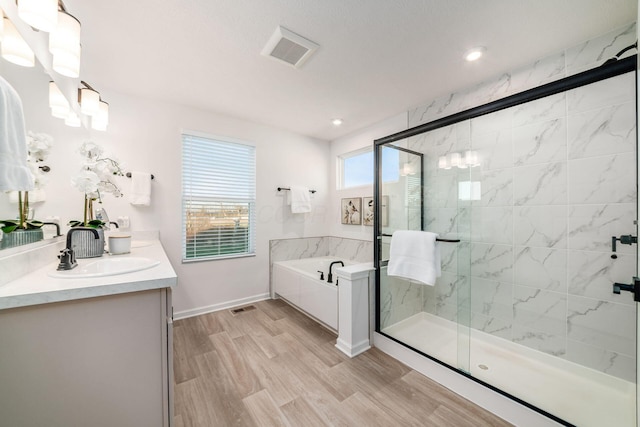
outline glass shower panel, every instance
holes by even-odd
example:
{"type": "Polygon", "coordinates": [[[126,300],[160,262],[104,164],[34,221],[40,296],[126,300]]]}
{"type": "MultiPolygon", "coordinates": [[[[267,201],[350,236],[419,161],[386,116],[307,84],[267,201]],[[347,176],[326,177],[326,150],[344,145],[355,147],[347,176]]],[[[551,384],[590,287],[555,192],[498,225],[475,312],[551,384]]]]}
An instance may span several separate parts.
{"type": "MultiPolygon", "coordinates": [[[[390,176],[388,169],[398,169],[397,180],[381,180],[378,197],[381,205],[381,239],[380,296],[381,300],[380,327],[383,332],[428,355],[459,369],[469,371],[470,292],[468,276],[469,268],[469,250],[457,250],[460,243],[439,242],[443,264],[443,270],[435,285],[431,286],[400,278],[387,276],[385,260],[388,260],[390,237],[395,230],[420,230],[436,232],[443,238],[456,240],[469,233],[468,201],[460,200],[460,182],[469,182],[470,168],[443,166],[441,158],[448,152],[440,152],[420,136],[379,147],[380,161],[381,176],[390,176]]],[[[459,145],[454,132],[449,138],[454,138],[454,147],[459,145]]]]}

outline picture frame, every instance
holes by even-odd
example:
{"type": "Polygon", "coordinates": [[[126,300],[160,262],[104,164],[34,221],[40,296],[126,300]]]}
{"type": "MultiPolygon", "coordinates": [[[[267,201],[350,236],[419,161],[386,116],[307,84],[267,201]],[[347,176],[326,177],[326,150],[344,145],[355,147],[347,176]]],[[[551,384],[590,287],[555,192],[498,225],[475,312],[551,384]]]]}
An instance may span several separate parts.
{"type": "Polygon", "coordinates": [[[341,198],[341,223],[348,225],[362,225],[362,198],[358,197],[353,198],[341,198]]]}
{"type": "MultiPolygon", "coordinates": [[[[366,226],[374,226],[374,218],[375,214],[374,207],[373,197],[363,197],[363,212],[362,216],[363,220],[363,224],[366,226]]],[[[382,222],[382,227],[388,226],[388,216],[389,196],[382,196],[381,214],[382,222]]]]}

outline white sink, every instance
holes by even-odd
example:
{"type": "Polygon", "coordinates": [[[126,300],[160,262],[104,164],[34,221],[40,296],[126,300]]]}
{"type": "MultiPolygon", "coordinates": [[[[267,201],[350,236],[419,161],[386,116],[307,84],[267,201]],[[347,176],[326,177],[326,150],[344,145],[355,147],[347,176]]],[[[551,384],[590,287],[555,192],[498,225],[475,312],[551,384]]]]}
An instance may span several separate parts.
{"type": "Polygon", "coordinates": [[[48,276],[55,278],[84,278],[101,277],[121,274],[139,271],[157,266],[161,262],[149,258],[141,257],[124,257],[120,258],[104,258],[84,264],[84,263],[71,270],[49,272],[48,276]]]}

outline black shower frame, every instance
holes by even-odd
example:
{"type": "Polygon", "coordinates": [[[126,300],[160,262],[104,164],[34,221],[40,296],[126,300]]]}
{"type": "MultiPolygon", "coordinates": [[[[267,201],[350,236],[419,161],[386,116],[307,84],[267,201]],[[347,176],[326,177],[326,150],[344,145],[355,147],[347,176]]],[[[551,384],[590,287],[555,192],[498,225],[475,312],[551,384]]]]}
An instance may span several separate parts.
{"type": "MultiPolygon", "coordinates": [[[[539,413],[563,425],[572,426],[572,424],[529,403],[440,360],[382,332],[380,328],[380,273],[382,234],[380,194],[382,180],[381,157],[381,150],[385,145],[474,118],[584,86],[634,71],[636,75],[636,113],[638,109],[637,82],[637,54],[601,66],[506,97],[480,106],[471,108],[421,125],[374,140],[374,256],[375,278],[375,331],[389,339],[406,347],[437,363],[458,373],[539,413]]],[[[636,121],[636,140],[638,130],[636,121]]]]}

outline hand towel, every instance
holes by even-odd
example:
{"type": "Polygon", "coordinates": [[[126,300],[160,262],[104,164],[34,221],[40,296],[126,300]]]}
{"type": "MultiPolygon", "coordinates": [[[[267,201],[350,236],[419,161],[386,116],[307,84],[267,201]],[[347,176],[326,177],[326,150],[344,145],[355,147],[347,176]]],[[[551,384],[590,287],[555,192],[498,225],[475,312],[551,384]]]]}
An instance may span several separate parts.
{"type": "Polygon", "coordinates": [[[0,75],[0,191],[28,191],[34,189],[34,180],[27,163],[27,145],[23,111],[21,99],[13,87],[4,79],[0,75]]]}
{"type": "Polygon", "coordinates": [[[306,187],[295,186],[291,186],[290,190],[291,196],[291,213],[306,213],[311,212],[311,202],[309,189],[306,187]]]}
{"type": "Polygon", "coordinates": [[[137,172],[133,171],[131,175],[131,187],[129,200],[132,205],[146,206],[150,206],[151,184],[151,173],[137,172]]]}
{"type": "Polygon", "coordinates": [[[435,233],[419,231],[402,230],[400,231],[395,231],[392,236],[390,250],[390,257],[387,270],[387,275],[401,277],[423,283],[431,286],[435,285],[436,278],[441,276],[441,264],[439,246],[436,240],[438,235],[435,233]]]}

